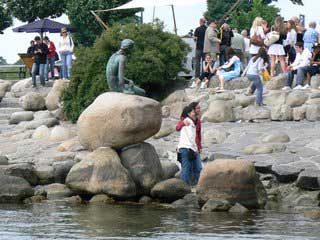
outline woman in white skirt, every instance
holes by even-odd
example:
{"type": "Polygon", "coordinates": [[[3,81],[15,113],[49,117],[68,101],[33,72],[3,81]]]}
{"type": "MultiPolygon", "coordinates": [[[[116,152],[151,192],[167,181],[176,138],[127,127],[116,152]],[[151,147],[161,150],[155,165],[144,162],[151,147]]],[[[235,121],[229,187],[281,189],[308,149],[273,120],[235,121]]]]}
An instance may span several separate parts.
{"type": "Polygon", "coordinates": [[[286,38],[287,37],[286,28],[284,23],[282,17],[278,16],[275,20],[274,27],[273,25],[273,30],[279,33],[279,40],[270,46],[268,50],[268,55],[271,56],[271,76],[275,76],[275,64],[277,57],[279,60],[281,65],[281,69],[282,73],[284,73],[286,69],[285,58],[285,51],[283,46],[283,42],[286,38]]]}

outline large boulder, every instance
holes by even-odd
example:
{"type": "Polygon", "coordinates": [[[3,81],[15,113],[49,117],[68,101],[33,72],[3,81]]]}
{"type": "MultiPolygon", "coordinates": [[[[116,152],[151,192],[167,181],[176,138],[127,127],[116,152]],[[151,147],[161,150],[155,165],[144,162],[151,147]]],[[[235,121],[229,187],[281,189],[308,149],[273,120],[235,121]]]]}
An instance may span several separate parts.
{"type": "Polygon", "coordinates": [[[280,105],[285,104],[287,95],[289,93],[279,90],[275,90],[277,91],[270,91],[264,96],[263,100],[264,104],[268,105],[269,106],[276,106],[280,105]]]}
{"type": "Polygon", "coordinates": [[[316,121],[320,120],[320,106],[313,104],[315,105],[311,105],[307,106],[306,115],[306,119],[309,121],[316,121]]]}
{"type": "Polygon", "coordinates": [[[89,154],[80,162],[73,166],[67,176],[66,181],[67,186],[74,191],[93,194],[106,194],[109,196],[119,199],[127,199],[136,196],[136,186],[127,169],[122,166],[121,161],[117,153],[113,149],[106,147],[102,147],[89,154]]]}
{"type": "Polygon", "coordinates": [[[202,118],[203,121],[216,122],[225,122],[234,121],[233,108],[231,101],[216,100],[211,102],[208,109],[205,113],[202,118]]]}
{"type": "Polygon", "coordinates": [[[55,126],[51,131],[50,140],[53,141],[64,141],[71,138],[71,133],[69,129],[65,127],[59,126],[55,126]]]}
{"type": "Polygon", "coordinates": [[[155,149],[151,144],[147,143],[142,143],[140,144],[132,145],[123,149],[122,150],[120,155],[121,161],[123,165],[129,172],[135,183],[137,187],[137,191],[139,195],[149,195],[150,191],[155,184],[159,182],[163,179],[163,173],[162,166],[160,162],[159,158],[155,149]]]}
{"type": "Polygon", "coordinates": [[[178,119],[180,119],[181,114],[183,110],[188,104],[187,102],[175,102],[177,103],[173,103],[169,105],[170,111],[170,117],[178,119]]]}
{"type": "Polygon", "coordinates": [[[286,104],[290,106],[291,107],[298,107],[302,105],[307,101],[308,97],[308,96],[305,92],[301,91],[293,91],[287,96],[286,103],[286,104]]]}
{"type": "Polygon", "coordinates": [[[0,190],[0,203],[19,203],[23,201],[25,199],[29,197],[33,196],[34,192],[32,188],[28,182],[25,179],[18,177],[0,174],[0,183],[1,181],[0,190]]]}
{"type": "Polygon", "coordinates": [[[18,177],[22,178],[29,182],[30,184],[34,186],[35,185],[38,183],[38,178],[36,174],[35,168],[34,168],[33,164],[29,163],[15,163],[17,164],[12,164],[4,166],[0,166],[0,174],[3,174],[18,177]]]}
{"type": "Polygon", "coordinates": [[[4,96],[5,96],[6,92],[10,89],[11,83],[8,81],[0,80],[0,102],[4,96]]]}
{"type": "MultiPolygon", "coordinates": [[[[239,89],[243,89],[249,87],[251,83],[246,77],[237,77],[239,78],[235,78],[230,81],[226,81],[225,84],[225,89],[232,90],[239,89]]],[[[218,78],[212,78],[210,82],[210,86],[214,88],[220,86],[220,82],[219,82],[218,78]]]]}
{"type": "Polygon", "coordinates": [[[63,91],[66,87],[68,87],[70,81],[66,80],[56,80],[54,83],[52,88],[48,94],[45,100],[45,104],[48,110],[52,111],[60,107],[60,98],[63,91]]]}
{"type": "Polygon", "coordinates": [[[41,126],[44,125],[48,127],[49,128],[59,124],[59,121],[55,118],[47,118],[49,119],[45,119],[33,120],[29,122],[20,122],[18,126],[23,128],[26,129],[36,129],[41,126]]]}
{"type": "Polygon", "coordinates": [[[45,100],[43,96],[39,93],[34,92],[30,92],[28,93],[19,99],[19,103],[20,102],[23,109],[27,111],[36,111],[45,109],[45,100]]]}
{"type": "Polygon", "coordinates": [[[139,96],[113,92],[110,92],[99,95],[95,100],[80,116],[78,120],[78,134],[81,144],[86,148],[92,150],[102,146],[108,146],[117,149],[133,144],[141,142],[157,133],[161,126],[162,116],[160,103],[149,98],[139,96]]]}
{"type": "Polygon", "coordinates": [[[17,82],[13,85],[12,84],[11,91],[12,95],[16,97],[20,97],[24,95],[32,86],[32,79],[30,78],[26,78],[28,79],[21,80],[17,82]]]}
{"type": "Polygon", "coordinates": [[[271,111],[266,107],[264,107],[251,105],[243,109],[241,109],[240,117],[244,120],[250,120],[248,121],[255,120],[263,120],[270,119],[271,115],[271,111]]]}
{"type": "Polygon", "coordinates": [[[35,139],[47,139],[45,140],[49,139],[50,135],[50,130],[47,126],[43,125],[42,125],[35,129],[35,130],[32,135],[32,138],[35,139]]]}
{"type": "Polygon", "coordinates": [[[24,111],[20,112],[14,112],[10,117],[9,124],[17,124],[23,121],[30,121],[34,119],[34,113],[31,111],[24,111]]]}
{"type": "Polygon", "coordinates": [[[161,127],[159,131],[155,136],[154,134],[154,138],[157,139],[165,137],[169,135],[174,132],[175,132],[175,122],[171,121],[162,121],[161,127]]]}
{"type": "Polygon", "coordinates": [[[283,86],[284,88],[285,80],[287,77],[287,75],[285,74],[281,74],[279,75],[278,75],[274,77],[269,81],[266,82],[265,85],[268,90],[277,90],[282,88],[283,86]]]}
{"type": "Polygon", "coordinates": [[[307,106],[306,105],[302,105],[304,106],[298,107],[293,108],[293,120],[296,121],[300,121],[305,119],[306,117],[307,106]]]}
{"type": "Polygon", "coordinates": [[[214,129],[209,129],[209,130],[204,132],[203,137],[203,143],[204,141],[205,145],[216,144],[220,144],[224,142],[227,138],[229,134],[229,133],[224,130],[214,129]]]}
{"type": "Polygon", "coordinates": [[[180,102],[182,102],[186,100],[186,94],[185,90],[178,90],[172,93],[165,99],[160,103],[163,105],[169,105],[173,103],[180,102]]]}
{"type": "Polygon", "coordinates": [[[271,111],[271,119],[277,121],[289,121],[293,120],[293,111],[291,107],[285,104],[284,105],[274,106],[271,111]]]}
{"type": "Polygon", "coordinates": [[[174,178],[163,181],[161,182],[160,182],[153,187],[151,191],[151,196],[154,198],[159,199],[162,201],[170,203],[182,198],[186,195],[190,193],[191,193],[191,187],[186,183],[180,179],[174,178]]]}
{"type": "Polygon", "coordinates": [[[266,204],[267,196],[266,192],[256,173],[255,168],[252,162],[245,160],[238,160],[220,159],[207,164],[203,170],[200,177],[197,188],[197,194],[202,205],[210,199],[218,201],[227,200],[232,204],[239,203],[248,208],[262,208],[266,204]]]}

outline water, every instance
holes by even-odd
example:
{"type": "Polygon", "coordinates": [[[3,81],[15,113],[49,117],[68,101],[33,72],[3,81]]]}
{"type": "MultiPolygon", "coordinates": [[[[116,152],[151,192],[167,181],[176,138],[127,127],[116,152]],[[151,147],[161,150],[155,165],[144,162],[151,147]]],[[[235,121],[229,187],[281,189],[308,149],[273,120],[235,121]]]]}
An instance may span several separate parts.
{"type": "Polygon", "coordinates": [[[320,239],[319,229],[320,225],[320,220],[313,220],[297,214],[266,212],[251,213],[244,216],[225,213],[202,213],[198,211],[186,210],[161,209],[152,207],[117,205],[83,205],[75,206],[60,202],[44,202],[31,205],[0,205],[0,239],[20,240],[25,239],[133,239],[193,240],[222,239],[235,239],[292,240],[320,239]]]}

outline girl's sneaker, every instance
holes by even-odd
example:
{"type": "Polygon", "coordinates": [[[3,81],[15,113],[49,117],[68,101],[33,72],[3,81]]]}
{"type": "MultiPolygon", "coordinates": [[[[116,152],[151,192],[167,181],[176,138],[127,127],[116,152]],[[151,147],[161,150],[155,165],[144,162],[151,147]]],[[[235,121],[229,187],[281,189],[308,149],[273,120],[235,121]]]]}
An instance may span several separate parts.
{"type": "Polygon", "coordinates": [[[197,86],[196,82],[194,81],[193,81],[191,86],[189,87],[192,88],[196,88],[197,86]]]}
{"type": "Polygon", "coordinates": [[[200,88],[200,89],[204,89],[207,88],[206,83],[204,82],[202,82],[200,88]]]}

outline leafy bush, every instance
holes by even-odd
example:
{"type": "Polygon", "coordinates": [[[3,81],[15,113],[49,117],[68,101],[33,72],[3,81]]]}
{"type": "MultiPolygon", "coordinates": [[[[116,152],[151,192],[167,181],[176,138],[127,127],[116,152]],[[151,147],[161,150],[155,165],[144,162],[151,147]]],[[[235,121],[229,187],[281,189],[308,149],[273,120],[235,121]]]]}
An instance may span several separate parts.
{"type": "Polygon", "coordinates": [[[120,43],[123,39],[129,38],[135,41],[135,45],[132,54],[128,56],[125,73],[125,76],[133,80],[138,85],[146,90],[149,97],[158,97],[164,94],[167,88],[173,85],[173,80],[182,69],[182,62],[190,48],[177,36],[163,31],[163,25],[158,23],[154,25],[150,24],[137,25],[131,24],[123,26],[114,26],[99,37],[92,48],[81,47],[76,50],[77,59],[72,68],[72,75],[70,85],[64,92],[62,97],[64,104],[64,110],[67,116],[71,121],[76,122],[82,111],[92,103],[96,97],[107,90],[107,84],[105,74],[105,67],[110,56],[119,49],[120,43]]]}

